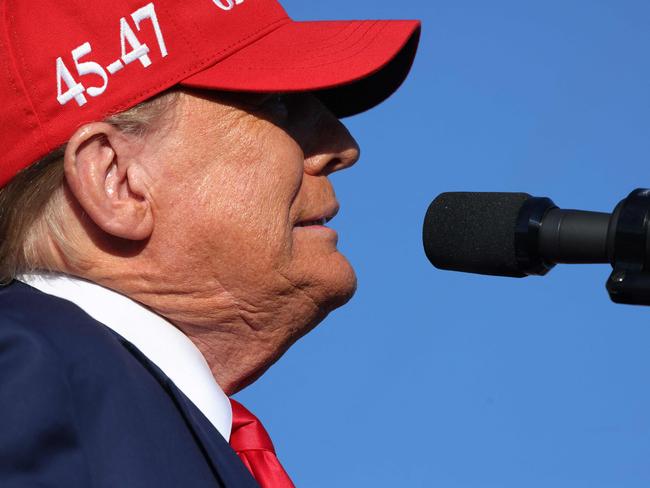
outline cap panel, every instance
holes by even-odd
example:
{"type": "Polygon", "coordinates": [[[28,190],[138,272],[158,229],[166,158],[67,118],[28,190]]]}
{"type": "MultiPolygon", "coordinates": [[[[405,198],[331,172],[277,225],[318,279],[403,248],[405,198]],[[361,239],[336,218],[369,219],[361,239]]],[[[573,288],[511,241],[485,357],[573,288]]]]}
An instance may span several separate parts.
{"type": "Polygon", "coordinates": [[[404,20],[400,21],[341,21],[293,22],[282,27],[255,43],[239,51],[218,64],[186,79],[181,84],[194,87],[240,91],[281,92],[306,91],[316,92],[339,117],[352,115],[371,108],[390,96],[401,84],[410,70],[419,41],[420,25],[418,21],[404,20]]]}
{"type": "MultiPolygon", "coordinates": [[[[42,82],[34,88],[35,98],[39,101],[37,109],[50,124],[49,129],[57,143],[63,143],[69,136],[69,130],[62,130],[61,117],[73,121],[78,125],[130,107],[179,82],[182,78],[215,62],[233,50],[255,40],[255,36],[263,34],[269,26],[286,19],[284,11],[277,8],[277,2],[261,0],[254,10],[245,2],[229,11],[218,8],[212,0],[181,2],[170,0],[156,0],[148,4],[142,0],[122,0],[108,4],[93,2],[99,8],[90,15],[80,14],[87,4],[86,0],[73,0],[80,7],[78,12],[52,27],[49,35],[66,37],[66,42],[44,54],[36,65],[42,68],[37,77],[42,82]],[[75,72],[71,51],[85,42],[91,43],[92,52],[81,60],[96,62],[106,71],[108,79],[106,91],[97,97],[86,96],[87,104],[81,107],[73,101],[62,106],[56,99],[56,59],[61,56],[71,72],[75,72]],[[123,18],[141,43],[149,48],[148,58],[151,64],[146,67],[140,60],[127,64],[113,75],[109,73],[109,65],[119,61],[122,53],[121,40],[121,25],[123,18]],[[131,14],[146,5],[153,5],[163,43],[167,52],[165,57],[152,20],[146,18],[140,22],[140,31],[136,26],[131,14]],[[81,33],[72,37],[65,32],[81,23],[81,33]]],[[[82,77],[84,85],[88,87],[104,85],[101,77],[90,74],[82,77]]],[[[32,42],[24,50],[32,52],[39,47],[32,42]]],[[[125,45],[127,52],[134,51],[127,41],[125,45]]]]}
{"type": "Polygon", "coordinates": [[[10,25],[7,17],[8,1],[0,1],[0,100],[2,100],[2,110],[0,110],[0,150],[2,155],[0,159],[0,185],[4,184],[2,174],[6,171],[13,174],[22,169],[21,156],[35,147],[42,150],[46,149],[37,118],[27,97],[23,83],[17,76],[14,54],[9,47],[9,31],[10,25]]]}
{"type": "MultiPolygon", "coordinates": [[[[0,56],[5,56],[8,51],[15,52],[17,79],[23,81],[27,92],[25,99],[30,100],[45,132],[44,144],[30,146],[19,162],[4,161],[0,173],[0,185],[10,176],[3,175],[10,166],[26,166],[67,141],[76,128],[83,124],[129,108],[176,84],[188,76],[216,62],[290,20],[276,0],[201,0],[179,2],[174,0],[114,0],[110,2],[81,0],[32,0],[11,0],[8,18],[10,46],[3,46],[0,56]],[[81,93],[71,92],[78,84],[82,85],[81,93]]],[[[20,135],[17,127],[11,130],[11,137],[33,137],[34,129],[20,135]]],[[[11,118],[25,120],[27,116],[17,113],[11,118]]],[[[10,84],[4,82],[2,90],[7,90],[10,84]]],[[[4,110],[3,116],[9,116],[10,111],[4,110]]]]}

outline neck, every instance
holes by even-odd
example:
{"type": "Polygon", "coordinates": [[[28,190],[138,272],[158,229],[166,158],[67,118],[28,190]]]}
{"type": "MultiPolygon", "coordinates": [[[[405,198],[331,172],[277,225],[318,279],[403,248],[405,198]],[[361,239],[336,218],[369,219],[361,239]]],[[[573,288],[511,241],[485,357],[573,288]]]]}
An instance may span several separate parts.
{"type": "Polygon", "coordinates": [[[128,267],[122,269],[114,263],[102,267],[94,266],[84,270],[65,270],[66,274],[71,274],[111,289],[140,303],[169,321],[186,335],[197,347],[205,358],[216,381],[227,395],[232,395],[254,381],[285,352],[290,342],[262,327],[257,327],[248,321],[233,297],[219,286],[209,286],[193,287],[188,283],[176,281],[167,274],[165,278],[159,273],[144,269],[131,261],[128,267]]]}
{"type": "Polygon", "coordinates": [[[58,261],[55,270],[91,281],[122,294],[142,304],[169,321],[186,335],[197,347],[205,358],[215,379],[226,394],[231,395],[253,382],[280,357],[297,338],[297,333],[283,324],[296,322],[293,318],[280,316],[276,308],[279,300],[255,300],[257,307],[245,306],[216,280],[187,278],[204,275],[202,270],[174,260],[162,258],[146,243],[109,239],[85,225],[85,232],[76,231],[78,250],[87,259],[72,262],[63,258],[64,254],[57,250],[58,261]],[[93,239],[86,239],[89,234],[93,239]]]}

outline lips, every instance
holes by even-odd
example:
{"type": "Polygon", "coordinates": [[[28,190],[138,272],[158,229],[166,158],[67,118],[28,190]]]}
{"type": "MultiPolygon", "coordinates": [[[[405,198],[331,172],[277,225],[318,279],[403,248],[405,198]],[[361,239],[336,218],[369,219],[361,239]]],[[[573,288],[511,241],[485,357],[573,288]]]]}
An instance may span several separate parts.
{"type": "Polygon", "coordinates": [[[327,223],[327,219],[325,218],[321,218],[321,219],[299,222],[294,226],[298,227],[317,226],[323,226],[327,223]]]}
{"type": "Polygon", "coordinates": [[[337,202],[334,202],[326,208],[316,212],[306,213],[304,217],[301,217],[295,225],[295,227],[324,226],[335,217],[339,210],[339,206],[337,202]]]}

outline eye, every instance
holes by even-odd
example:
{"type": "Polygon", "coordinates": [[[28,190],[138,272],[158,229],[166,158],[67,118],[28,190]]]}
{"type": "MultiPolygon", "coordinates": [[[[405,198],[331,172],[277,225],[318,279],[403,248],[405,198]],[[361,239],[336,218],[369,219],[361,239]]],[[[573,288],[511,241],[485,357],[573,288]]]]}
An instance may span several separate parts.
{"type": "Polygon", "coordinates": [[[288,97],[282,94],[273,94],[268,97],[259,105],[258,112],[262,112],[274,120],[285,121],[289,118],[288,97]]]}
{"type": "Polygon", "coordinates": [[[284,120],[289,117],[289,101],[286,95],[279,94],[272,96],[270,100],[268,101],[269,109],[273,114],[284,120]]]}

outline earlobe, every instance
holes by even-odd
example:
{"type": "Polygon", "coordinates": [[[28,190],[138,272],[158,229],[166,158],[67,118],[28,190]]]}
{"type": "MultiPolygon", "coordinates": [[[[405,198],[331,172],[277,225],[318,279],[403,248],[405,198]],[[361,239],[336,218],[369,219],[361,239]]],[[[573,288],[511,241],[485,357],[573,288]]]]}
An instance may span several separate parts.
{"type": "Polygon", "coordinates": [[[153,233],[153,216],[151,205],[139,175],[140,163],[136,137],[124,135],[115,127],[107,123],[99,122],[85,125],[74,134],[67,145],[64,160],[64,165],[66,181],[72,193],[83,210],[100,229],[111,236],[131,240],[145,240],[153,233]]]}

